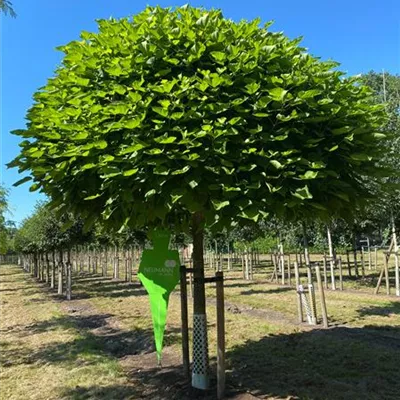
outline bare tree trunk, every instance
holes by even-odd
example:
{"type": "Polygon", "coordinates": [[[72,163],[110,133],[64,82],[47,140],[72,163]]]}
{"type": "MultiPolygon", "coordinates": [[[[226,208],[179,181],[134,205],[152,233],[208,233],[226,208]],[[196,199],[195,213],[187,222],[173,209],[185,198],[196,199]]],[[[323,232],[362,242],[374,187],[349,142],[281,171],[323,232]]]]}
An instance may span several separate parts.
{"type": "Polygon", "coordinates": [[[45,259],[46,257],[46,283],[50,284],[50,262],[48,253],[46,251],[45,259]]]}
{"type": "Polygon", "coordinates": [[[56,263],[55,250],[53,250],[52,253],[52,262],[51,275],[51,279],[50,286],[53,290],[55,288],[56,272],[56,263]]]}
{"type": "Polygon", "coordinates": [[[59,251],[58,274],[58,294],[61,295],[63,294],[63,273],[64,269],[63,258],[63,254],[62,250],[59,251]]]}
{"type": "Polygon", "coordinates": [[[68,249],[67,253],[66,272],[66,296],[67,300],[71,300],[72,284],[72,269],[70,249],[68,249]]]}
{"type": "Polygon", "coordinates": [[[395,284],[396,296],[400,296],[400,277],[399,264],[398,245],[396,231],[395,223],[393,214],[393,212],[391,216],[392,224],[392,233],[395,255],[394,253],[395,263],[395,284]]]}

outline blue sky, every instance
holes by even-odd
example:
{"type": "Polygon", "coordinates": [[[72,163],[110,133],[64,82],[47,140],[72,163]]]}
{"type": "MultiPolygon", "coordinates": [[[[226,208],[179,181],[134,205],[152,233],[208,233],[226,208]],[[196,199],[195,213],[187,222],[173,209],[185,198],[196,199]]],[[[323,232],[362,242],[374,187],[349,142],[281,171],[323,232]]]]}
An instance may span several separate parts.
{"type": "Polygon", "coordinates": [[[354,74],[383,69],[392,73],[400,73],[400,0],[394,0],[282,0],[278,1],[252,0],[155,1],[127,0],[12,0],[18,18],[1,17],[1,103],[0,182],[10,189],[10,201],[13,214],[12,219],[18,222],[31,213],[36,200],[44,197],[28,191],[29,183],[13,189],[12,184],[20,178],[16,170],[8,170],[4,165],[18,153],[19,138],[9,134],[12,129],[24,128],[26,111],[32,103],[32,94],[45,83],[61,60],[61,53],[54,48],[79,37],[80,30],[96,31],[96,18],[123,17],[137,13],[147,5],[175,6],[189,3],[195,6],[221,8],[225,16],[235,20],[260,18],[264,21],[275,20],[271,30],[282,31],[291,38],[304,36],[303,44],[311,53],[324,59],[334,59],[342,64],[341,69],[350,74],[354,74]]]}

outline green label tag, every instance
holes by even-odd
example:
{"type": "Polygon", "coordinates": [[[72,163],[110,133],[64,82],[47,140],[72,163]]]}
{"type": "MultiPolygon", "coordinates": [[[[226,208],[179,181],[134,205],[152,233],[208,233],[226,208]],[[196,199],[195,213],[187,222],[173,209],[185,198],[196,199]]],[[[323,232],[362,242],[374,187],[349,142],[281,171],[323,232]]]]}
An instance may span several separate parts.
{"type": "Polygon", "coordinates": [[[161,360],[162,346],[167,314],[169,295],[179,281],[180,271],[180,262],[178,250],[169,250],[170,232],[156,230],[152,232],[151,237],[153,245],[153,249],[144,249],[142,256],[138,276],[149,294],[157,356],[159,361],[161,360]]]}

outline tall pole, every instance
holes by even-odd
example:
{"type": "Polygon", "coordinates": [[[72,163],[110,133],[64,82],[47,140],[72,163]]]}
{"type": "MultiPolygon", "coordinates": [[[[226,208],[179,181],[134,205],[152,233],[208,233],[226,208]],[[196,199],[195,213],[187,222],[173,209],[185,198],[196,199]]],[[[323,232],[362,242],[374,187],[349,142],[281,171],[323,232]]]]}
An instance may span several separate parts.
{"type": "Polygon", "coordinates": [[[327,227],[327,235],[329,251],[330,261],[331,281],[331,286],[332,290],[336,290],[335,278],[334,263],[334,259],[333,246],[332,242],[331,231],[329,225],[327,227]]]}

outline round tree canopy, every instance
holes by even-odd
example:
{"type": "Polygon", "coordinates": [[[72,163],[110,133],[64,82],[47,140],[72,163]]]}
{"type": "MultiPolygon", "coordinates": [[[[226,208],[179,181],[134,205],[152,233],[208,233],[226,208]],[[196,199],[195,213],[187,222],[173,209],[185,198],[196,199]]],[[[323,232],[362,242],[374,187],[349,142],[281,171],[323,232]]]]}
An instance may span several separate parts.
{"type": "Polygon", "coordinates": [[[270,213],[297,217],[299,212],[313,216],[348,212],[360,199],[364,189],[363,179],[374,173],[383,114],[382,107],[371,102],[370,90],[335,69],[338,63],[321,61],[306,53],[297,40],[293,40],[260,26],[260,20],[235,22],[224,18],[219,10],[208,11],[187,6],[174,9],[149,7],[131,19],[99,20],[99,33],[82,32],[81,39],[60,48],[65,54],[62,64],[44,87],[34,95],[35,103],[28,113],[27,129],[14,132],[27,139],[21,143],[21,153],[10,165],[19,167],[20,171],[30,170],[33,180],[31,189],[44,191],[58,208],[81,214],[90,224],[101,216],[113,227],[173,224],[184,228],[194,212],[202,212],[208,225],[218,228],[240,221],[254,221],[270,213]]]}

